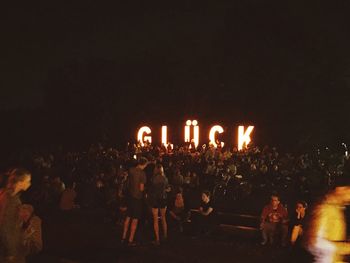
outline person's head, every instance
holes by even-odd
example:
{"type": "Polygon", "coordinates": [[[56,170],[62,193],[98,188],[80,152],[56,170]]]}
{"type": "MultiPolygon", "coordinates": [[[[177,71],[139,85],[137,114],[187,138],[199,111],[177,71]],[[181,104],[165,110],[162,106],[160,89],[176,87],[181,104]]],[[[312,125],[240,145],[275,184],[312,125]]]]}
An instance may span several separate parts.
{"type": "Polygon", "coordinates": [[[154,175],[164,175],[164,169],[162,165],[160,164],[156,164],[155,168],[154,169],[154,175]]]}
{"type": "Polygon", "coordinates": [[[302,200],[298,201],[297,200],[296,207],[296,211],[299,212],[305,212],[305,211],[307,207],[307,203],[304,201],[300,201],[302,200]]]}
{"type": "Polygon", "coordinates": [[[62,183],[61,179],[59,175],[54,175],[52,179],[52,183],[57,184],[57,185],[62,183]]]}
{"type": "Polygon", "coordinates": [[[8,173],[8,177],[7,181],[6,188],[10,190],[15,194],[16,194],[21,191],[26,191],[31,185],[31,174],[28,170],[21,168],[17,168],[12,170],[8,173]]]}
{"type": "Polygon", "coordinates": [[[252,171],[256,171],[257,169],[256,165],[253,163],[250,165],[250,170],[252,171]]]}
{"type": "Polygon", "coordinates": [[[142,169],[143,169],[147,166],[148,162],[148,161],[145,157],[141,157],[138,161],[138,166],[142,169]]]}
{"type": "Polygon", "coordinates": [[[202,191],[202,196],[201,194],[202,201],[206,203],[210,201],[210,197],[211,195],[209,191],[205,190],[206,191],[202,191]]]}
{"type": "Polygon", "coordinates": [[[176,198],[175,196],[176,200],[183,200],[183,193],[180,191],[176,193],[176,198]]]}
{"type": "Polygon", "coordinates": [[[271,204],[275,209],[280,203],[280,197],[276,194],[272,194],[271,197],[271,204]]]}
{"type": "Polygon", "coordinates": [[[235,175],[237,174],[237,166],[236,165],[231,165],[228,169],[230,170],[228,171],[235,175]]]}
{"type": "Polygon", "coordinates": [[[34,209],[32,205],[26,204],[24,204],[20,206],[19,211],[19,215],[21,219],[25,222],[27,222],[33,214],[34,213],[34,209]]]}
{"type": "Polygon", "coordinates": [[[267,165],[263,164],[260,168],[260,172],[264,174],[266,174],[268,172],[268,168],[267,165]]]}
{"type": "Polygon", "coordinates": [[[277,172],[279,169],[278,165],[276,164],[274,164],[272,168],[274,172],[277,172]]]}

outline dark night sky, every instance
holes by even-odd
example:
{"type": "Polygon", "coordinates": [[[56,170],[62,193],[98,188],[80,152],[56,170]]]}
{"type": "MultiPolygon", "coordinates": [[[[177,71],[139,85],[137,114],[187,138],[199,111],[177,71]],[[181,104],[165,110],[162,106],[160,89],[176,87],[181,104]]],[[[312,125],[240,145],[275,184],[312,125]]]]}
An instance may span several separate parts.
{"type": "Polygon", "coordinates": [[[71,122],[76,122],[91,113],[90,123],[102,117],[95,112],[109,113],[109,119],[124,120],[129,113],[136,120],[166,120],[170,118],[186,118],[186,114],[200,118],[257,122],[262,125],[274,123],[291,124],[299,126],[312,125],[316,128],[335,125],[340,128],[350,127],[350,122],[347,116],[347,103],[349,99],[350,72],[349,1],[340,0],[334,1],[268,1],[249,0],[245,1],[188,1],[156,4],[121,1],[112,5],[76,1],[65,5],[61,3],[54,5],[51,1],[40,4],[29,3],[4,9],[2,40],[3,49],[1,75],[0,111],[12,109],[26,111],[33,109],[64,119],[71,115],[71,122]]]}

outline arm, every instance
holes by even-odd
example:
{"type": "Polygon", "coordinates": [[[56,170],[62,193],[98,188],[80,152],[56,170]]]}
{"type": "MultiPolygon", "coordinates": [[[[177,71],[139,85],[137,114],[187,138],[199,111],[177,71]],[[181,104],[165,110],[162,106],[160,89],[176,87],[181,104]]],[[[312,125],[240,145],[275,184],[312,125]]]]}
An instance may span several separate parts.
{"type": "Polygon", "coordinates": [[[180,219],[173,211],[169,211],[170,216],[176,220],[180,220],[180,219]]]}
{"type": "Polygon", "coordinates": [[[266,223],[267,214],[268,216],[268,211],[267,207],[264,207],[261,215],[260,228],[261,229],[263,228],[265,221],[266,223]]]}
{"type": "Polygon", "coordinates": [[[207,211],[205,213],[201,207],[200,209],[200,213],[205,216],[207,216],[212,213],[213,209],[212,207],[209,207],[207,211]]]}

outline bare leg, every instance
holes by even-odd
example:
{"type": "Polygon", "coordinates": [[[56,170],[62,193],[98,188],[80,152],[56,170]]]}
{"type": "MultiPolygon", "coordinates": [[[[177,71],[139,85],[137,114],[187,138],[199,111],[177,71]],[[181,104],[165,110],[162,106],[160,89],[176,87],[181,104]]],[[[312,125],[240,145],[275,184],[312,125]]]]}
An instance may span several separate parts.
{"type": "Polygon", "coordinates": [[[160,238],[159,237],[159,231],[158,216],[158,212],[159,212],[158,208],[152,208],[153,222],[153,224],[155,236],[156,241],[159,242],[160,238]]]}
{"type": "Polygon", "coordinates": [[[129,239],[129,243],[133,242],[134,238],[138,223],[138,219],[132,219],[131,222],[131,226],[129,239]]]}
{"type": "Polygon", "coordinates": [[[161,208],[160,211],[161,216],[161,220],[163,231],[163,235],[166,240],[167,238],[167,228],[166,213],[166,209],[168,208],[164,207],[166,208],[161,208]]]}
{"type": "Polygon", "coordinates": [[[123,240],[127,238],[126,237],[128,230],[130,221],[130,217],[126,217],[124,223],[123,229],[123,233],[122,238],[123,240]]]}

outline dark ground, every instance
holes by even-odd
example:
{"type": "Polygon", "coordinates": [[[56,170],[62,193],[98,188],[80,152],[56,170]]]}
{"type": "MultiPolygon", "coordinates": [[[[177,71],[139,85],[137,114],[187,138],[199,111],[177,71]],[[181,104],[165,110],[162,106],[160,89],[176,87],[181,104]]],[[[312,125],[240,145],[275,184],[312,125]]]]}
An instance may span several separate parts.
{"type": "Polygon", "coordinates": [[[82,210],[77,215],[71,216],[53,214],[43,219],[44,250],[38,257],[34,258],[33,262],[53,263],[76,262],[98,263],[109,262],[177,262],[249,262],[311,262],[309,258],[298,249],[282,248],[260,245],[258,235],[247,232],[233,232],[218,228],[209,236],[194,238],[185,234],[181,234],[170,231],[168,241],[159,247],[155,247],[151,244],[152,236],[149,226],[143,225],[137,235],[139,246],[132,248],[126,247],[120,244],[121,228],[110,221],[106,220],[102,214],[96,211],[87,213],[82,210]]]}

